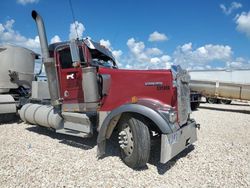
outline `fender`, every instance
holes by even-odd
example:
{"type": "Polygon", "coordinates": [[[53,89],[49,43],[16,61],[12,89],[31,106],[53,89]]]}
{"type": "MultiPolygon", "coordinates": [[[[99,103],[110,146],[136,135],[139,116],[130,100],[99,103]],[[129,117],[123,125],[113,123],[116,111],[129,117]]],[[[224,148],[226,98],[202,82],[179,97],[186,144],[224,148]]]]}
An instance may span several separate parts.
{"type": "Polygon", "coordinates": [[[155,124],[160,130],[163,134],[168,134],[173,132],[170,126],[166,120],[155,110],[147,106],[141,105],[143,104],[126,104],[119,107],[115,109],[106,117],[101,126],[99,130],[99,133],[97,139],[97,157],[102,157],[105,153],[105,151],[106,139],[110,137],[114,129],[120,118],[122,113],[128,112],[137,113],[147,117],[155,123],[155,124]]]}

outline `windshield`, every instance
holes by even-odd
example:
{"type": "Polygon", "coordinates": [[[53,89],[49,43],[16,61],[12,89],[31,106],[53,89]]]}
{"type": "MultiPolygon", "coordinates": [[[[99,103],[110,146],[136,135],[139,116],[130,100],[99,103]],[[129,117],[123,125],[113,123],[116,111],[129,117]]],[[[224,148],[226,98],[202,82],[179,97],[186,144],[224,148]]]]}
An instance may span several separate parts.
{"type": "MultiPolygon", "coordinates": [[[[118,68],[116,64],[111,57],[107,55],[96,49],[88,49],[90,53],[90,65],[92,66],[99,67],[114,68],[114,69],[118,68]]],[[[62,45],[64,46],[59,46],[57,51],[58,51],[60,63],[60,66],[62,69],[73,68],[73,63],[71,55],[72,55],[70,49],[68,45],[62,45]]],[[[81,47],[83,46],[78,46],[79,51],[80,61],[81,66],[85,67],[88,66],[86,56],[85,58],[84,49],[81,47]]]]}
{"type": "Polygon", "coordinates": [[[105,60],[94,58],[96,59],[92,59],[91,65],[93,66],[97,66],[100,67],[98,66],[109,68],[118,68],[115,66],[114,65],[113,61],[109,60],[105,60]]]}

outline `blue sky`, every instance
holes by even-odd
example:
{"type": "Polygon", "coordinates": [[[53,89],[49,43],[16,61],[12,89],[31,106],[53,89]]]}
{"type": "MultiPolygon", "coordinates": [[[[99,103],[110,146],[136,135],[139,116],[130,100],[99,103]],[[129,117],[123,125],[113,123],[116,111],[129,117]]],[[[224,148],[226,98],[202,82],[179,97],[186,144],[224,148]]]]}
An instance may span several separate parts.
{"type": "MultiPolygon", "coordinates": [[[[119,62],[120,67],[138,69],[167,68],[172,64],[180,64],[184,67],[190,69],[204,69],[229,67],[242,68],[250,67],[250,0],[238,0],[234,1],[226,0],[211,0],[207,1],[191,0],[177,0],[173,1],[167,0],[105,0],[71,0],[77,22],[78,31],[79,37],[85,37],[90,36],[94,41],[99,41],[110,49],[116,57],[119,62]]],[[[2,0],[0,3],[1,10],[0,15],[0,44],[9,43],[24,46],[33,50],[39,52],[39,43],[35,24],[31,17],[31,12],[34,8],[43,16],[46,27],[49,42],[63,41],[75,36],[75,30],[71,30],[73,19],[70,9],[69,0],[54,1],[50,0],[2,0]]]]}

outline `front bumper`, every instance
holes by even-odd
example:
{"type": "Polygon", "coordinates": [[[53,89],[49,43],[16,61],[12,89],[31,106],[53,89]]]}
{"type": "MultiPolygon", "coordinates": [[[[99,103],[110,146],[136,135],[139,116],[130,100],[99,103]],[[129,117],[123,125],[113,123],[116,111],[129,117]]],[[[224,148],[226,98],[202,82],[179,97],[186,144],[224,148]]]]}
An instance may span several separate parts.
{"type": "Polygon", "coordinates": [[[161,154],[160,161],[161,163],[165,163],[167,162],[182,151],[193,143],[197,140],[197,125],[195,121],[193,120],[186,123],[188,124],[184,126],[179,129],[175,132],[170,134],[162,134],[161,137],[161,154]]]}

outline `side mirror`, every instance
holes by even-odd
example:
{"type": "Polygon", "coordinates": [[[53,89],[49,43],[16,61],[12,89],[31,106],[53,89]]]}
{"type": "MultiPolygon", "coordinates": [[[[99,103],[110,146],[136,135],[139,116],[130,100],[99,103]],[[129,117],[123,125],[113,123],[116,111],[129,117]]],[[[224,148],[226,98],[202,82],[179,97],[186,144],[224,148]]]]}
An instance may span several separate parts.
{"type": "Polygon", "coordinates": [[[70,48],[71,56],[74,68],[75,67],[77,66],[77,65],[80,61],[79,51],[77,43],[77,41],[73,39],[70,41],[70,48]]]}

